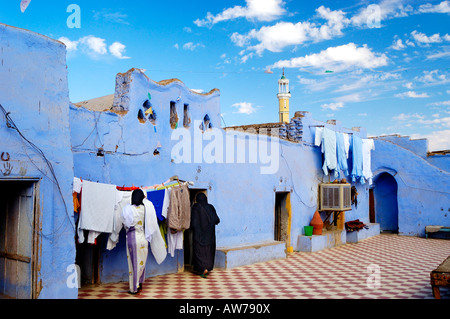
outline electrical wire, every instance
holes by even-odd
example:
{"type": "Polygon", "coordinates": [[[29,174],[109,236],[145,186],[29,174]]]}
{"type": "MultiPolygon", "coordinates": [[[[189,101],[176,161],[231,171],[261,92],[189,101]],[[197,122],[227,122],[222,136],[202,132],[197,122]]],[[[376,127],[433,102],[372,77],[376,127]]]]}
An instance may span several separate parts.
{"type": "MultiPolygon", "coordinates": [[[[22,139],[29,146],[43,159],[45,163],[48,167],[53,179],[49,178],[56,186],[63,202],[67,218],[68,218],[69,222],[75,232],[75,226],[70,217],[65,199],[64,198],[60,185],[52,164],[47,158],[42,150],[37,146],[25,137],[19,129],[11,117],[9,111],[8,113],[0,103],[0,109],[3,113],[6,120],[6,126],[10,129],[12,129],[16,131],[22,139]]],[[[49,235],[42,235],[47,238],[56,233],[56,231],[49,235]]],[[[58,232],[62,227],[64,223],[62,223],[57,229],[58,232]]],[[[27,154],[28,157],[35,167],[36,165],[27,154]]],[[[44,176],[48,177],[45,173],[44,176]]],[[[38,170],[43,173],[40,169],[38,170]]]]}

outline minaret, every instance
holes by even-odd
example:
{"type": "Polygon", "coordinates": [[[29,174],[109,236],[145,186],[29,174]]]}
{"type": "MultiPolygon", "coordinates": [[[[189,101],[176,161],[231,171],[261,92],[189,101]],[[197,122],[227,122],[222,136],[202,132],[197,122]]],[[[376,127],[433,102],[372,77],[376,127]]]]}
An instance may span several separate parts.
{"type": "Polygon", "coordinates": [[[283,67],[283,74],[281,78],[278,82],[279,86],[279,92],[277,96],[279,100],[279,122],[282,123],[289,123],[290,121],[289,106],[289,101],[291,97],[291,96],[289,88],[289,81],[285,76],[285,72],[283,67]]]}

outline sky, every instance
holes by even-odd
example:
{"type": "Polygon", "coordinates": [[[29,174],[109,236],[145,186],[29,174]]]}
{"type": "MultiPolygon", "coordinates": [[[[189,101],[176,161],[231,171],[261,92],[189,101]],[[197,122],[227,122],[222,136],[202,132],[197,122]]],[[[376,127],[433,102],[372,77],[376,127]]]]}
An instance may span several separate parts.
{"type": "Polygon", "coordinates": [[[21,0],[3,1],[0,11],[0,22],[33,31],[66,43],[70,99],[74,103],[114,93],[115,76],[134,67],[144,69],[147,76],[155,81],[178,78],[189,88],[202,93],[217,88],[221,91],[221,110],[224,126],[278,122],[278,83],[284,67],[286,76],[290,80],[291,100],[291,118],[295,111],[309,111],[316,120],[325,121],[332,119],[340,121],[344,128],[365,127],[369,136],[397,134],[414,138],[429,138],[429,151],[450,149],[450,19],[450,1],[434,0],[358,0],[319,1],[289,0],[139,1],[33,0],[21,11],[21,0]]]}

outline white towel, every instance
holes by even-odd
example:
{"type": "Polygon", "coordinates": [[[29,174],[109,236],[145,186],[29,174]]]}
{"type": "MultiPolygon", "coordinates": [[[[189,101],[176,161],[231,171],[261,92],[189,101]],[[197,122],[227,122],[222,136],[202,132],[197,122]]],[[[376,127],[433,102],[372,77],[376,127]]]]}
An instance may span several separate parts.
{"type": "Polygon", "coordinates": [[[174,234],[172,234],[170,230],[169,230],[167,234],[168,244],[168,251],[173,258],[175,255],[175,250],[183,250],[184,246],[183,232],[178,232],[174,234]]]}
{"type": "Polygon", "coordinates": [[[80,243],[84,242],[83,230],[88,230],[103,233],[113,233],[114,217],[114,210],[116,202],[116,195],[117,191],[116,186],[112,185],[98,183],[94,183],[87,181],[83,181],[83,185],[81,203],[81,210],[78,228],[79,240],[80,243]]]}
{"type": "Polygon", "coordinates": [[[167,255],[167,252],[164,240],[162,237],[158,224],[157,220],[156,213],[154,206],[148,199],[144,199],[143,203],[145,207],[145,222],[144,220],[145,236],[150,243],[151,250],[158,264],[161,264],[165,259],[167,255]]]}

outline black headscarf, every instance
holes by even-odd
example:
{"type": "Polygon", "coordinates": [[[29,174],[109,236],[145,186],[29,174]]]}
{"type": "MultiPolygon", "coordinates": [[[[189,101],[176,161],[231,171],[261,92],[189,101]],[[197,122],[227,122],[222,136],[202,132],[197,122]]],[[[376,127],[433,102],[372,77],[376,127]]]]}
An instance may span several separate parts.
{"type": "Polygon", "coordinates": [[[136,189],[138,190],[134,190],[132,194],[131,204],[136,206],[140,206],[143,205],[143,200],[145,199],[145,195],[143,191],[140,189],[136,189]]]}
{"type": "Polygon", "coordinates": [[[213,205],[209,204],[206,195],[203,193],[199,193],[196,197],[197,203],[192,207],[191,218],[191,228],[194,233],[194,241],[202,245],[211,245],[215,244],[216,239],[215,234],[215,226],[219,224],[220,220],[213,205]]]}

